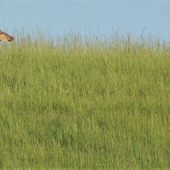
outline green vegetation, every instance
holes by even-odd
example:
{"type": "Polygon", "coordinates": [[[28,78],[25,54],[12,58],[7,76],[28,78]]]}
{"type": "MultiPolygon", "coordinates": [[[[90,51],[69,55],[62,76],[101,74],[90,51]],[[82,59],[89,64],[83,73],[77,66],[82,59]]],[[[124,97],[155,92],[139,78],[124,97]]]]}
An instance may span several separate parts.
{"type": "Polygon", "coordinates": [[[57,37],[56,41],[46,34],[39,33],[38,35],[19,33],[16,32],[16,40],[11,43],[2,43],[0,53],[0,154],[0,169],[111,169],[170,169],[170,122],[170,50],[168,41],[161,43],[158,38],[150,36],[137,38],[130,34],[125,37],[121,36],[117,33],[109,37],[99,36],[82,37],[77,33],[71,33],[61,37],[57,37]]]}

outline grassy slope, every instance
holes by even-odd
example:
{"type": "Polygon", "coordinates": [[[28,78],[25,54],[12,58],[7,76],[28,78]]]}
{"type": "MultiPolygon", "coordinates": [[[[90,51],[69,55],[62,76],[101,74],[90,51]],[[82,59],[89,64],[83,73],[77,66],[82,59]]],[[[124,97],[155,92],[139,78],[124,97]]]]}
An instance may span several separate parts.
{"type": "Polygon", "coordinates": [[[170,155],[169,124],[170,118],[169,114],[170,110],[170,76],[169,72],[170,64],[170,52],[166,49],[151,50],[153,48],[147,48],[138,44],[134,45],[124,39],[118,42],[98,40],[94,42],[83,43],[77,35],[68,38],[65,42],[58,38],[58,45],[54,46],[53,42],[43,42],[40,36],[40,42],[33,40],[29,36],[24,39],[19,39],[11,45],[5,44],[1,47],[0,56],[0,147],[0,168],[4,169],[9,168],[46,168],[50,169],[77,168],[95,169],[99,168],[106,169],[113,168],[117,169],[166,168],[170,167],[169,153],[170,155]]]}

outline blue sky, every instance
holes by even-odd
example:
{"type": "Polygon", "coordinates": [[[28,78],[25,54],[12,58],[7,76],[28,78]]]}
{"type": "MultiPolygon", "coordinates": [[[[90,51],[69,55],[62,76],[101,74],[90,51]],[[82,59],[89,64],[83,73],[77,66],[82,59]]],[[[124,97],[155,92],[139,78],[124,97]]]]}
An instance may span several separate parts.
{"type": "Polygon", "coordinates": [[[161,39],[168,40],[170,39],[170,1],[104,1],[79,1],[1,1],[1,16],[0,14],[1,25],[0,30],[8,30],[8,33],[13,35],[14,30],[16,29],[21,32],[22,27],[26,32],[30,32],[37,29],[37,25],[41,31],[46,31],[48,28],[53,36],[62,35],[70,31],[70,28],[74,33],[78,30],[80,34],[93,34],[108,35],[114,32],[111,30],[118,31],[118,29],[120,33],[126,35],[126,33],[130,31],[136,35],[136,36],[140,36],[143,29],[144,29],[146,33],[150,33],[153,35],[159,35],[161,39]]]}

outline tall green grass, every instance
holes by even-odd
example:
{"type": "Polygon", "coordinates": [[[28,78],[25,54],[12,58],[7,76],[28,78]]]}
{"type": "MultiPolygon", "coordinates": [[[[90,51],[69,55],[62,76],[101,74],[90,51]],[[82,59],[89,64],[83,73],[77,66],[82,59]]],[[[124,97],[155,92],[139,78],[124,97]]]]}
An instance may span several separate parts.
{"type": "Polygon", "coordinates": [[[113,34],[108,37],[100,36],[80,36],[79,33],[71,33],[55,38],[50,37],[49,33],[28,34],[15,32],[15,42],[1,44],[0,57],[0,169],[7,169],[116,169],[170,169],[170,98],[170,50],[168,42],[161,42],[158,38],[150,36],[146,37],[136,37],[130,34],[123,36],[117,33],[113,34]]]}

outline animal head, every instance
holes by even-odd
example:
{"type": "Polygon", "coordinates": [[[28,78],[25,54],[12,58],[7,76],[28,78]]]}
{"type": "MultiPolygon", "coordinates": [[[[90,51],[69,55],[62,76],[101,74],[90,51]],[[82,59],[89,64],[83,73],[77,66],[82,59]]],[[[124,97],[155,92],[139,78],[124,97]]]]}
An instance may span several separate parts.
{"type": "Polygon", "coordinates": [[[13,37],[4,32],[0,30],[0,41],[13,41],[15,39],[13,37]]]}

